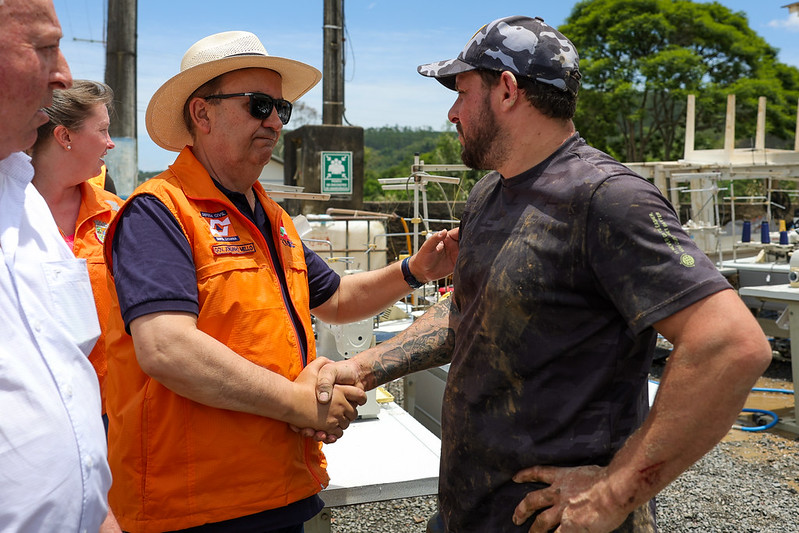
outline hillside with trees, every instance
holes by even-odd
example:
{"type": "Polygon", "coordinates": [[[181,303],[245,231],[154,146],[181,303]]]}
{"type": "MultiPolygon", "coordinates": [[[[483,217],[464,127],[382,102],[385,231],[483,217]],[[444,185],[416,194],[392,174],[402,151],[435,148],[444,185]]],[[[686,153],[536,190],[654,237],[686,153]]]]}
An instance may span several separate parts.
{"type": "MultiPolygon", "coordinates": [[[[454,131],[436,132],[429,129],[415,129],[396,127],[369,128],[364,130],[365,158],[364,200],[404,199],[409,194],[403,191],[383,191],[378,181],[381,178],[409,177],[415,154],[419,154],[421,160],[428,164],[461,164],[460,153],[460,144],[454,131]]],[[[461,178],[460,188],[449,187],[446,194],[436,186],[429,186],[427,191],[429,200],[463,200],[473,184],[485,172],[472,171],[457,173],[447,173],[461,178]]]]}

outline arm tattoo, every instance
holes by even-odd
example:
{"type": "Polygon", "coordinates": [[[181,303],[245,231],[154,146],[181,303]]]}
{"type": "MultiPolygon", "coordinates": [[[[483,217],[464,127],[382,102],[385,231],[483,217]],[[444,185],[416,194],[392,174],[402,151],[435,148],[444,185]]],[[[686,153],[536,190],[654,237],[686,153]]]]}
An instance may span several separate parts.
{"type": "Polygon", "coordinates": [[[369,364],[370,370],[369,374],[373,382],[368,385],[371,388],[414,372],[442,365],[451,361],[459,319],[458,311],[451,298],[446,298],[432,307],[403,332],[383,343],[378,347],[379,351],[369,364]]]}

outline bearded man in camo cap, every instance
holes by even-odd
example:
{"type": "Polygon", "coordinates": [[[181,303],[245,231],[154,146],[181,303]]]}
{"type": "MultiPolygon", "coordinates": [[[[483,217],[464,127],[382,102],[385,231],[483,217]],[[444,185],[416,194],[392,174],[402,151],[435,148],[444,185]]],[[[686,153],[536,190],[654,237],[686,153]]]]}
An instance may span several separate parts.
{"type": "Polygon", "coordinates": [[[683,231],[678,216],[656,187],[607,155],[585,144],[572,123],[580,80],[577,50],[567,38],[538,18],[507,17],[479,29],[456,59],[419,66],[419,71],[459,93],[448,117],[457,127],[465,164],[478,169],[494,169],[471,189],[460,227],[460,253],[455,267],[453,296],[438,303],[401,335],[321,372],[318,388],[324,391],[332,381],[361,383],[366,389],[425,368],[450,363],[442,411],[442,448],[439,493],[441,528],[454,532],[587,531],[655,531],[653,496],[721,440],[738,414],[752,385],[771,359],[769,346],[758,324],[715,266],[683,231]],[[649,412],[647,377],[658,332],[674,344],[655,402],[649,412]]]}

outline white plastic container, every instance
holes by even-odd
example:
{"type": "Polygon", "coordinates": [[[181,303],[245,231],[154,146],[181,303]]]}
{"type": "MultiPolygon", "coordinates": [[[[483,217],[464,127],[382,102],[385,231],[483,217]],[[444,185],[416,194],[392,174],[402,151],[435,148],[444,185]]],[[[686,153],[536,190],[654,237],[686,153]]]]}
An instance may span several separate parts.
{"type": "Polygon", "coordinates": [[[375,270],[381,268],[387,264],[386,242],[386,227],[383,221],[377,220],[335,220],[327,215],[307,215],[311,230],[302,236],[303,242],[325,260],[340,275],[344,275],[345,270],[375,270]]]}

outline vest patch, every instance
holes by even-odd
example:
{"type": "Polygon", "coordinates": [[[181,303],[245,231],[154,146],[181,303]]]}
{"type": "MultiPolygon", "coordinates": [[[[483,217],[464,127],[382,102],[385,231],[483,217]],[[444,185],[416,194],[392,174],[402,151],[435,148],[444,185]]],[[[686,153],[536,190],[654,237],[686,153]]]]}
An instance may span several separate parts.
{"type": "Polygon", "coordinates": [[[241,240],[235,233],[230,218],[225,210],[222,210],[214,213],[204,212],[200,212],[201,216],[208,221],[211,235],[216,241],[225,242],[233,242],[241,240]]]}
{"type": "Polygon", "coordinates": [[[296,247],[295,245],[288,236],[283,224],[282,225],[282,221],[279,228],[280,239],[281,243],[285,246],[292,248],[296,247]]]}
{"type": "Polygon", "coordinates": [[[94,222],[95,230],[95,234],[97,238],[100,243],[104,243],[106,232],[109,223],[95,220],[94,222]]]}
{"type": "Polygon", "coordinates": [[[253,243],[246,243],[237,245],[227,244],[222,244],[212,245],[212,251],[214,255],[241,255],[255,252],[255,247],[253,243]]]}

